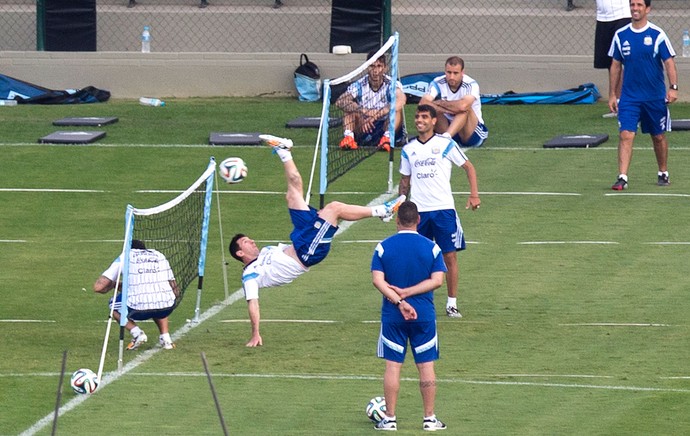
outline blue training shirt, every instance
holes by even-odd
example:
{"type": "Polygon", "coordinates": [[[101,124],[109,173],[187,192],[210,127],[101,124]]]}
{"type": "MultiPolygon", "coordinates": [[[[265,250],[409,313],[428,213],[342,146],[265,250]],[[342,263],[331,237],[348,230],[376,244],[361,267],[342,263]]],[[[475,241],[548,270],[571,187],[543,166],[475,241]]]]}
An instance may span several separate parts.
{"type": "MultiPolygon", "coordinates": [[[[433,272],[447,272],[440,247],[432,241],[412,231],[401,231],[389,237],[377,245],[373,255],[371,270],[384,272],[386,281],[390,284],[403,288],[409,287],[429,278],[433,272]]],[[[432,321],[436,319],[433,297],[433,290],[425,293],[404,299],[413,306],[417,312],[418,317],[416,321],[432,321]]],[[[405,322],[398,307],[383,297],[381,322],[405,322]]]]}
{"type": "Polygon", "coordinates": [[[663,62],[676,55],[668,38],[664,31],[652,23],[648,23],[643,29],[634,29],[631,24],[623,27],[616,32],[609,51],[609,56],[623,64],[624,68],[621,98],[630,101],[652,101],[666,98],[666,91],[663,62]]]}

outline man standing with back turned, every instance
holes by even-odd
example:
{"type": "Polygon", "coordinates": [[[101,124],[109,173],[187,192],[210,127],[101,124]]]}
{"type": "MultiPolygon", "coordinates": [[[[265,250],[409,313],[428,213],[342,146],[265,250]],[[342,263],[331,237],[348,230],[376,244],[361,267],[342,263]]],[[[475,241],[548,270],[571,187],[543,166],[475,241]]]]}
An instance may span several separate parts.
{"type": "Polygon", "coordinates": [[[651,9],[651,0],[630,0],[632,22],[616,32],[608,54],[613,58],[610,71],[609,94],[609,110],[618,113],[619,129],[618,163],[619,175],[612,187],[613,191],[627,189],[628,181],[628,172],[633,152],[633,143],[639,122],[642,133],[650,133],[658,167],[657,186],[670,186],[667,164],[668,144],[665,132],[670,131],[671,121],[667,105],[677,100],[678,85],[674,50],[664,31],[648,21],[647,17],[651,9]],[[622,79],[622,85],[619,103],[615,91],[622,79]],[[668,76],[669,86],[667,91],[664,78],[664,67],[668,76]]]}

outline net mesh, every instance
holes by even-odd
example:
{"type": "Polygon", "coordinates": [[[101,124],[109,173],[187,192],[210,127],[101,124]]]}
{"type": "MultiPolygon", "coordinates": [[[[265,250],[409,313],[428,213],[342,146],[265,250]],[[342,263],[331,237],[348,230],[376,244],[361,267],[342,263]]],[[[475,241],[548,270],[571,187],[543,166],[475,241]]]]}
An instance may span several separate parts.
{"type": "MultiPolygon", "coordinates": [[[[333,80],[326,81],[324,85],[324,101],[322,111],[322,121],[319,134],[321,139],[321,183],[320,194],[325,194],[327,186],[358,164],[378,151],[381,138],[385,135],[389,135],[391,146],[396,138],[395,125],[396,110],[397,56],[398,37],[397,33],[389,39],[385,45],[359,67],[348,74],[333,80]],[[351,134],[357,146],[355,149],[343,142],[346,131],[351,134]]],[[[404,134],[404,121],[397,134],[399,140],[404,134]]]]}
{"type": "MultiPolygon", "coordinates": [[[[128,218],[130,237],[125,240],[138,240],[143,242],[147,249],[158,251],[164,255],[171,267],[179,291],[173,307],[177,307],[182,300],[186,290],[195,279],[203,277],[204,266],[213,179],[216,161],[212,160],[204,174],[184,192],[174,199],[160,206],[149,209],[138,209],[128,206],[128,218]]],[[[123,300],[127,301],[125,293],[129,285],[123,282],[123,300]]],[[[166,280],[165,275],[159,274],[160,280],[166,280]]],[[[127,276],[133,276],[130,270],[127,276]]],[[[128,265],[129,269],[136,266],[128,265]]]]}

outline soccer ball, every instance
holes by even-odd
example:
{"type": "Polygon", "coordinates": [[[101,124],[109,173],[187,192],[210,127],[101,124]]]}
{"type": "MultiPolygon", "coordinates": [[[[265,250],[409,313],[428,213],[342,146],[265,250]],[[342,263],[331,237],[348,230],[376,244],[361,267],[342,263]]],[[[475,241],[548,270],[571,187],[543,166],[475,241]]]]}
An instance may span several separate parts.
{"type": "Polygon", "coordinates": [[[89,369],[83,368],[74,372],[71,377],[70,384],[75,393],[80,394],[91,394],[97,389],[99,382],[97,374],[89,369]]]}
{"type": "Polygon", "coordinates": [[[374,422],[379,423],[386,415],[386,405],[385,398],[380,396],[371,399],[367,405],[365,410],[367,417],[374,422]]]}
{"type": "Polygon", "coordinates": [[[220,176],[228,183],[234,184],[242,182],[247,175],[248,169],[244,161],[238,157],[231,157],[224,160],[220,163],[220,176]]]}

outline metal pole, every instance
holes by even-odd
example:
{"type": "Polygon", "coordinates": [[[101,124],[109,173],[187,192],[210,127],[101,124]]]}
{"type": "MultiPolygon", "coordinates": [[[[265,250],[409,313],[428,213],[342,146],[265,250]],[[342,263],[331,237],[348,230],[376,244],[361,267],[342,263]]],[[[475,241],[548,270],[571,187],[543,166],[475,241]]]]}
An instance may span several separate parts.
{"type": "Polygon", "coordinates": [[[36,51],[45,51],[45,0],[36,0],[36,51]]]}
{"type": "Polygon", "coordinates": [[[382,41],[387,41],[392,34],[392,24],[391,20],[392,14],[392,0],[383,0],[383,37],[382,41]]]}

